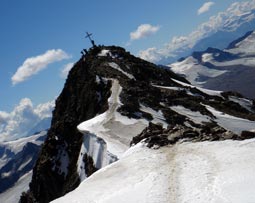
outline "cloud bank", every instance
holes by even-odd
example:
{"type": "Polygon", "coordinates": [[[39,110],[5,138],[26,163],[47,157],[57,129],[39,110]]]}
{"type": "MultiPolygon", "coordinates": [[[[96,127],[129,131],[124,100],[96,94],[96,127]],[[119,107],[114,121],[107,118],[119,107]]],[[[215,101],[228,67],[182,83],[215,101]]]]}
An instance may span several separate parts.
{"type": "Polygon", "coordinates": [[[155,26],[148,24],[141,24],[136,30],[130,33],[130,39],[131,41],[136,40],[150,36],[156,33],[160,28],[159,26],[155,26]]]}
{"type": "Polygon", "coordinates": [[[195,30],[186,36],[176,36],[172,38],[172,40],[165,45],[160,48],[151,47],[145,50],[140,51],[138,55],[142,58],[149,61],[153,62],[157,62],[165,58],[176,55],[183,50],[186,50],[191,48],[200,40],[215,33],[220,30],[223,31],[234,31],[244,23],[249,22],[254,19],[255,19],[255,15],[253,10],[255,9],[255,0],[249,0],[251,1],[233,3],[228,9],[223,12],[221,12],[216,15],[211,17],[207,22],[203,23],[195,30]]]}
{"type": "Polygon", "coordinates": [[[36,74],[47,67],[49,64],[66,59],[70,58],[70,57],[67,53],[60,49],[53,49],[45,52],[44,54],[33,57],[27,58],[21,66],[17,69],[16,73],[12,76],[11,81],[12,79],[12,84],[15,85],[22,82],[26,80],[32,76],[36,74]]]}
{"type": "Polygon", "coordinates": [[[65,79],[67,78],[69,72],[72,68],[74,64],[75,63],[68,63],[68,65],[67,63],[61,71],[60,76],[65,79]]]}
{"type": "Polygon", "coordinates": [[[27,132],[37,125],[38,123],[44,119],[52,116],[52,112],[55,105],[55,101],[48,102],[43,104],[40,104],[35,107],[33,107],[32,101],[28,98],[23,98],[18,105],[14,108],[12,112],[9,113],[7,112],[0,111],[0,142],[4,141],[11,140],[24,136],[27,136],[27,132]]]}
{"type": "Polygon", "coordinates": [[[215,3],[210,1],[211,2],[206,2],[198,9],[197,14],[199,15],[209,11],[210,9],[215,3]]]}

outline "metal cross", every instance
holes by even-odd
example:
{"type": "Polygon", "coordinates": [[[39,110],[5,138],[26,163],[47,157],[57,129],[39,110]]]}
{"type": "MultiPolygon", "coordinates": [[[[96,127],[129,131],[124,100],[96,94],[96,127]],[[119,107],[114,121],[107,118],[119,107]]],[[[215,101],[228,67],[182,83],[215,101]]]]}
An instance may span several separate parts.
{"type": "Polygon", "coordinates": [[[89,39],[93,46],[95,46],[94,40],[91,39],[92,33],[90,33],[86,32],[86,34],[85,38],[89,38],[89,39]]]}

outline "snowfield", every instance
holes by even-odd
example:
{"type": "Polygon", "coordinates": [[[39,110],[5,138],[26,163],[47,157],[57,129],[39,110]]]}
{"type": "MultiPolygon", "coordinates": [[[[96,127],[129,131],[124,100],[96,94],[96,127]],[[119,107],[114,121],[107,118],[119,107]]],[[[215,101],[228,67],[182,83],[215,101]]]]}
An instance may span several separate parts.
{"type": "Polygon", "coordinates": [[[128,150],[119,161],[103,168],[82,182],[78,188],[53,202],[56,203],[155,203],[182,203],[186,202],[191,203],[228,203],[255,202],[255,162],[254,158],[255,150],[255,139],[241,141],[235,141],[231,140],[215,142],[180,143],[173,146],[163,147],[157,150],[148,148],[140,143],[128,150]]]}
{"type": "Polygon", "coordinates": [[[29,184],[32,178],[32,169],[31,171],[21,177],[15,184],[15,185],[3,193],[0,194],[0,202],[3,203],[15,203],[19,202],[20,197],[23,191],[27,191],[29,188],[29,184]]]}
{"type": "MultiPolygon", "coordinates": [[[[211,69],[207,67],[200,64],[199,63],[196,59],[191,56],[180,62],[178,62],[168,65],[171,69],[173,71],[176,73],[183,75],[187,76],[186,77],[192,84],[199,85],[203,84],[205,82],[199,81],[198,80],[199,76],[202,75],[208,77],[216,77],[221,75],[227,72],[228,71],[222,70],[211,69]]],[[[210,57],[210,59],[203,56],[204,63],[211,59],[210,57]]]]}

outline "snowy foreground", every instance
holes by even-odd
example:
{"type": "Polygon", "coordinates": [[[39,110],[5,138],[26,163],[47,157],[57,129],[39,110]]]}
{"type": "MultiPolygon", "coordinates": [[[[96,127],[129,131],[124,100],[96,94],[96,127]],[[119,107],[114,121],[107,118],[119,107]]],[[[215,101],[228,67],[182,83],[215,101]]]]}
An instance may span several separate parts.
{"type": "Polygon", "coordinates": [[[182,143],[157,149],[150,149],[142,144],[138,144],[127,151],[120,160],[101,169],[88,178],[83,181],[77,189],[54,201],[54,203],[127,203],[169,203],[174,202],[203,203],[207,202],[212,203],[226,203],[255,202],[255,161],[254,157],[255,151],[255,139],[241,141],[234,141],[230,140],[214,142],[182,143]]]}

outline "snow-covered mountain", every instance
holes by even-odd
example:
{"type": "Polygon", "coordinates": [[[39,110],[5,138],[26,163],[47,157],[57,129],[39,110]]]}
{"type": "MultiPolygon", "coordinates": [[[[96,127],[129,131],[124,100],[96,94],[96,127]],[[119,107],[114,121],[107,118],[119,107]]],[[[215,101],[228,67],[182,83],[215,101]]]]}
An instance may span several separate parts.
{"type": "Polygon", "coordinates": [[[112,46],[94,46],[76,63],[70,72],[62,92],[56,102],[56,107],[53,113],[52,124],[40,155],[34,168],[29,190],[21,198],[21,202],[49,202],[57,198],[56,202],[83,202],[87,203],[96,202],[149,202],[153,203],[174,201],[181,202],[218,202],[224,199],[230,200],[239,186],[244,189],[239,191],[247,198],[242,200],[254,200],[254,196],[251,190],[245,190],[243,186],[255,179],[252,172],[255,168],[252,156],[254,151],[255,123],[254,103],[231,92],[214,91],[191,85],[187,80],[167,70],[133,56],[120,47],[112,46]]]}
{"type": "Polygon", "coordinates": [[[205,51],[201,52],[195,52],[190,56],[181,61],[174,63],[169,65],[173,71],[184,76],[193,84],[198,86],[207,88],[211,89],[215,89],[225,91],[235,91],[239,92],[243,95],[250,98],[255,98],[255,85],[254,81],[255,73],[255,31],[250,31],[243,36],[233,41],[226,49],[222,50],[214,48],[209,48],[205,51]]]}
{"type": "Polygon", "coordinates": [[[229,6],[226,10],[219,13],[215,15],[210,17],[208,21],[201,24],[192,32],[185,36],[177,36],[172,39],[166,46],[160,49],[152,48],[141,52],[140,56],[147,60],[151,60],[156,59],[156,62],[162,64],[169,64],[174,62],[178,60],[179,58],[184,57],[191,55],[194,51],[201,51],[205,50],[209,47],[213,47],[219,49],[223,49],[227,47],[232,41],[243,35],[247,32],[255,29],[255,0],[248,0],[246,1],[239,1],[235,2],[229,6]]]}
{"type": "Polygon", "coordinates": [[[12,141],[4,142],[0,144],[0,202],[4,202],[9,203],[18,201],[22,192],[28,190],[28,184],[31,178],[31,171],[38,157],[39,152],[42,144],[46,136],[46,130],[39,133],[29,137],[21,138],[17,140],[12,141]]]}

